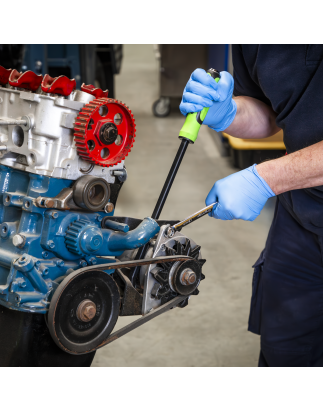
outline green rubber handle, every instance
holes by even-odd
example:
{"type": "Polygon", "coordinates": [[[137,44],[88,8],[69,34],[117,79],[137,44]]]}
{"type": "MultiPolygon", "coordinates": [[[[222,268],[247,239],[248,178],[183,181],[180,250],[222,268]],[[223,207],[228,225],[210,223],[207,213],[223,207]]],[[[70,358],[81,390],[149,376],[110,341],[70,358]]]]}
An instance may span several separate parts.
{"type": "MultiPolygon", "coordinates": [[[[193,143],[196,141],[198,134],[200,128],[208,112],[209,107],[205,107],[201,112],[189,113],[186,117],[185,122],[179,134],[179,138],[185,138],[189,140],[193,143]]],[[[220,79],[220,73],[216,70],[211,68],[207,72],[217,83],[220,79]]]]}

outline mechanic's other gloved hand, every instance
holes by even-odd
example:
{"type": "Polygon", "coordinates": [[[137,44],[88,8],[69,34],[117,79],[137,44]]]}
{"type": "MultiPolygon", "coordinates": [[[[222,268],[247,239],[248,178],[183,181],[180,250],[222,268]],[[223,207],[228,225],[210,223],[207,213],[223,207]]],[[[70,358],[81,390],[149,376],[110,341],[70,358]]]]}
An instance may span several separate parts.
{"type": "Polygon", "coordinates": [[[184,90],[182,100],[179,108],[182,114],[186,115],[189,113],[201,111],[204,107],[210,107],[203,123],[204,124],[217,131],[223,131],[231,124],[236,114],[237,108],[236,104],[232,97],[234,82],[233,78],[230,73],[224,71],[220,73],[221,77],[218,83],[202,69],[196,69],[192,74],[184,90]]]}
{"type": "Polygon", "coordinates": [[[258,173],[256,169],[256,163],[255,165],[217,181],[212,188],[207,197],[205,203],[209,205],[215,202],[219,203],[214,206],[212,211],[209,215],[217,219],[225,220],[240,219],[252,221],[259,215],[268,198],[275,196],[275,194],[263,178],[258,173]]]}

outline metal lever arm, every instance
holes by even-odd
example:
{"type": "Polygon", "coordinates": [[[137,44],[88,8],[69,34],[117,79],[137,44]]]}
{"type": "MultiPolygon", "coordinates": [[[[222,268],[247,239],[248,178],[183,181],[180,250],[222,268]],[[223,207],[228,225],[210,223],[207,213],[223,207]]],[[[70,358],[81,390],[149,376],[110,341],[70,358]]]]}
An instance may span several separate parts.
{"type": "Polygon", "coordinates": [[[184,227],[202,217],[207,214],[212,210],[214,206],[218,204],[217,202],[214,203],[194,213],[188,217],[178,223],[174,225],[169,227],[167,231],[167,236],[172,238],[176,231],[179,231],[184,227]]]}

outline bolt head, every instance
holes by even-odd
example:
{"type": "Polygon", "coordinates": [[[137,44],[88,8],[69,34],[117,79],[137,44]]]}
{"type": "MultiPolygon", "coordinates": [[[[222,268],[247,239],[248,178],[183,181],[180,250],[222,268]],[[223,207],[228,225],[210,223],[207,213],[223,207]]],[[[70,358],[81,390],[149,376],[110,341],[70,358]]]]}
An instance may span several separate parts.
{"type": "Polygon", "coordinates": [[[114,210],[114,206],[113,203],[109,203],[111,202],[107,203],[104,209],[105,213],[110,213],[114,210]]]}
{"type": "Polygon", "coordinates": [[[194,284],[197,278],[196,273],[192,270],[188,268],[181,273],[180,280],[180,282],[184,285],[190,285],[194,284]]]}
{"type": "Polygon", "coordinates": [[[91,257],[89,260],[92,265],[95,265],[97,262],[95,257],[91,257]]]}
{"type": "Polygon", "coordinates": [[[52,249],[56,246],[55,245],[54,241],[50,240],[48,241],[47,242],[47,246],[52,249]]]}
{"type": "Polygon", "coordinates": [[[19,281],[19,287],[22,288],[26,287],[26,282],[25,281],[21,279],[21,281],[19,281]]]}
{"type": "Polygon", "coordinates": [[[175,234],[175,230],[171,225],[166,231],[165,236],[169,238],[172,238],[175,234]]]}
{"type": "MultiPolygon", "coordinates": [[[[45,204],[47,208],[50,208],[54,207],[55,203],[55,201],[51,199],[49,199],[45,201],[45,204]]],[[[52,215],[53,217],[53,214],[52,215]]]]}
{"type": "Polygon", "coordinates": [[[113,144],[117,138],[118,136],[118,130],[115,124],[110,122],[103,121],[99,121],[98,123],[99,131],[99,137],[102,143],[108,145],[113,144]]]}
{"type": "Polygon", "coordinates": [[[86,299],[81,302],[78,307],[76,313],[77,319],[83,322],[88,322],[92,320],[95,317],[96,313],[96,305],[93,301],[86,299]]]}
{"type": "Polygon", "coordinates": [[[19,247],[23,245],[24,241],[24,239],[20,234],[16,234],[15,236],[14,234],[13,241],[12,239],[13,243],[13,244],[15,247],[19,247]]]}

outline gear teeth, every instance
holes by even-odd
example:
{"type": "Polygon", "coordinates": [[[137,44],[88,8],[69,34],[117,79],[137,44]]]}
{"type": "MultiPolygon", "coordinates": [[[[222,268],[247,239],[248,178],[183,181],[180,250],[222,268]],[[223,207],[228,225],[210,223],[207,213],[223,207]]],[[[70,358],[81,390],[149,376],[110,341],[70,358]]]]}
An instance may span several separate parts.
{"type": "MultiPolygon", "coordinates": [[[[74,136],[75,144],[79,156],[90,163],[98,165],[102,167],[110,167],[119,164],[128,155],[132,148],[135,141],[136,133],[136,126],[134,116],[128,106],[119,100],[101,97],[93,100],[84,106],[75,120],[74,125],[74,136]],[[129,127],[130,131],[126,138],[129,138],[129,143],[123,147],[123,152],[115,154],[115,159],[110,163],[102,162],[93,156],[87,144],[88,139],[90,139],[87,135],[89,131],[88,128],[89,123],[92,119],[92,117],[101,105],[116,104],[121,106],[128,112],[130,122],[129,127]]],[[[92,126],[96,126],[94,122],[92,126]]]]}

